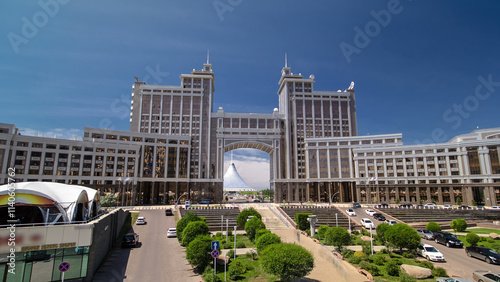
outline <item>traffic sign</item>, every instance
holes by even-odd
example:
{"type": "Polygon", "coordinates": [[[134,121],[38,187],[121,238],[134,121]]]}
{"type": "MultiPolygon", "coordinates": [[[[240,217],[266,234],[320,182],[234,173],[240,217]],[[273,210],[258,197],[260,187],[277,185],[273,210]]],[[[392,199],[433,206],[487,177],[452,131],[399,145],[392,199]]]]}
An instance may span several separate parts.
{"type": "Polygon", "coordinates": [[[211,248],[212,250],[216,250],[219,249],[219,241],[212,241],[211,244],[211,248]]]}
{"type": "Polygon", "coordinates": [[[69,270],[70,266],[71,265],[67,262],[62,262],[58,267],[59,271],[64,273],[65,272],[69,270]]]}
{"type": "Polygon", "coordinates": [[[219,251],[217,250],[213,250],[211,254],[211,255],[214,259],[218,257],[219,255],[219,251]]]}

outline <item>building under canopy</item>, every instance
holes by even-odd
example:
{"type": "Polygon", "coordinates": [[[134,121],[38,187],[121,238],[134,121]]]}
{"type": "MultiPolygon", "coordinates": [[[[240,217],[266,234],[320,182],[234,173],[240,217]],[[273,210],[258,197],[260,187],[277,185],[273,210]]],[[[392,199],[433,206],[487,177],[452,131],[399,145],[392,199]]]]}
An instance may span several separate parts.
{"type": "Polygon", "coordinates": [[[20,182],[22,183],[8,184],[0,186],[0,214],[9,214],[9,197],[9,188],[14,186],[15,190],[11,188],[10,191],[15,191],[14,217],[10,218],[4,217],[0,218],[0,225],[7,224],[9,219],[15,220],[20,224],[42,223],[48,225],[59,223],[72,223],[84,221],[97,215],[100,207],[99,195],[96,190],[81,186],[49,182],[20,182]]]}
{"type": "Polygon", "coordinates": [[[254,189],[247,185],[236,170],[234,163],[231,163],[226,172],[224,175],[224,183],[223,188],[224,192],[241,192],[256,191],[256,189],[254,189]]]}

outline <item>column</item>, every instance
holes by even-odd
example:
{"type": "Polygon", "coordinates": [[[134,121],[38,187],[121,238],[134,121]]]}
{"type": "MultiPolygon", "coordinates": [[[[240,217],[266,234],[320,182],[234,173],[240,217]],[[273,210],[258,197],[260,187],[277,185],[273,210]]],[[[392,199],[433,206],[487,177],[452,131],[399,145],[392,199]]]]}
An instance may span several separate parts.
{"type": "Polygon", "coordinates": [[[431,195],[430,188],[428,185],[427,187],[425,187],[427,196],[427,200],[430,204],[431,200],[431,195]]]}
{"type": "Polygon", "coordinates": [[[417,185],[415,190],[416,192],[416,203],[419,204],[420,204],[420,189],[417,185]]]}
{"type": "Polygon", "coordinates": [[[287,202],[292,202],[292,188],[290,183],[287,183],[287,202]]]}
{"type": "Polygon", "coordinates": [[[410,190],[408,186],[405,187],[406,197],[406,202],[409,203],[411,202],[411,199],[410,190]]]}
{"type": "Polygon", "coordinates": [[[306,202],[310,202],[310,187],[309,183],[306,183],[306,202]]]}
{"type": "Polygon", "coordinates": [[[443,194],[442,196],[443,190],[441,186],[439,186],[437,187],[438,197],[438,202],[439,204],[443,204],[443,194]]]}
{"type": "Polygon", "coordinates": [[[302,201],[300,193],[300,188],[298,183],[296,181],[293,186],[295,187],[295,202],[300,202],[302,201]]]}

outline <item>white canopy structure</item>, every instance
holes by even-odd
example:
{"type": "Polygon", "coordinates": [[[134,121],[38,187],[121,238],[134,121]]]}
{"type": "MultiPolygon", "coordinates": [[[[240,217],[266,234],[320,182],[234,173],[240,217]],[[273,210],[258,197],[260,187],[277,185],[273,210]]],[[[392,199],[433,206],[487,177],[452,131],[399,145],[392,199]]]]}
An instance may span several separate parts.
{"type": "MultiPolygon", "coordinates": [[[[93,216],[93,212],[97,212],[100,205],[99,198],[97,191],[87,187],[50,182],[22,182],[13,184],[15,188],[15,200],[16,214],[23,217],[18,219],[25,223],[38,223],[53,224],[57,222],[73,223],[74,222],[85,221],[93,216]],[[91,197],[89,200],[89,193],[91,197]]],[[[7,200],[9,196],[9,184],[0,186],[0,208],[6,208],[8,203],[7,200]]]]}
{"type": "Polygon", "coordinates": [[[256,191],[256,189],[254,189],[247,185],[236,170],[234,163],[231,163],[226,172],[224,176],[224,183],[223,188],[224,192],[241,192],[256,191]]]}

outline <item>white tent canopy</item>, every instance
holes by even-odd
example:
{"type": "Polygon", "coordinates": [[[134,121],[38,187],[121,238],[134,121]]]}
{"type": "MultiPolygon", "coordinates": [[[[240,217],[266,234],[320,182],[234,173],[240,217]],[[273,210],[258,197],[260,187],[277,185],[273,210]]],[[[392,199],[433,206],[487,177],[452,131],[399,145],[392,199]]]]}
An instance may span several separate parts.
{"type": "Polygon", "coordinates": [[[256,190],[247,185],[236,170],[234,163],[231,163],[226,172],[224,176],[224,181],[223,190],[226,192],[239,192],[256,191],[256,190]]]}

